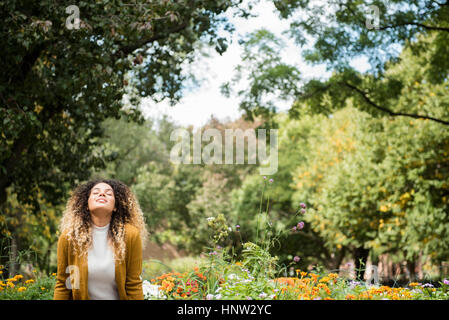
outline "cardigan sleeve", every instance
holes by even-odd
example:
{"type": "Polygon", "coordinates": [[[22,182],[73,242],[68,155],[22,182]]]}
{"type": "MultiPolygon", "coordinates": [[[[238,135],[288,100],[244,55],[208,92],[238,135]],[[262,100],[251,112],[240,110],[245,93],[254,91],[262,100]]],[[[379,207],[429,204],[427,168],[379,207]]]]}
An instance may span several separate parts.
{"type": "Polygon", "coordinates": [[[128,252],[126,273],[125,288],[127,296],[129,300],[144,300],[143,294],[142,281],[141,275],[142,271],[142,244],[140,236],[138,230],[138,231],[133,233],[129,240],[129,248],[128,252]]]}
{"type": "Polygon", "coordinates": [[[66,238],[65,234],[61,234],[58,240],[57,253],[57,270],[56,283],[54,291],[54,295],[53,300],[69,300],[73,299],[72,295],[72,291],[66,287],[66,281],[69,274],[65,272],[68,265],[68,242],[66,238]]]}

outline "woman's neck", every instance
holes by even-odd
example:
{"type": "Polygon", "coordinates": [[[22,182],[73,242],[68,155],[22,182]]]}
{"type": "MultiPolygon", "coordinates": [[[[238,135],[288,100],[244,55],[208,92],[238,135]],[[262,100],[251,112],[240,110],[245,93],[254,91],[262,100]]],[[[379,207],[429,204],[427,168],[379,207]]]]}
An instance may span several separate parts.
{"type": "Polygon", "coordinates": [[[111,219],[111,215],[102,215],[91,213],[91,217],[93,224],[99,227],[101,227],[105,226],[110,223],[111,219]]]}

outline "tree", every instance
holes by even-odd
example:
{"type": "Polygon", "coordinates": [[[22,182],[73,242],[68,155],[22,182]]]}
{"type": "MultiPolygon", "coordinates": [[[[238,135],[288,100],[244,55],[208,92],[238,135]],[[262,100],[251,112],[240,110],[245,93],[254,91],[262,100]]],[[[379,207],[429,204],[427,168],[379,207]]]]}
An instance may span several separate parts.
{"type": "MultiPolygon", "coordinates": [[[[245,111],[245,114],[249,120],[254,120],[255,117],[263,116],[265,122],[273,116],[277,111],[276,104],[278,99],[287,100],[298,95],[298,83],[300,80],[300,74],[298,70],[295,66],[287,64],[282,61],[280,53],[285,46],[285,43],[268,30],[264,28],[247,35],[238,42],[243,46],[243,52],[241,56],[242,62],[235,69],[235,77],[229,82],[223,84],[221,90],[224,95],[229,97],[232,94],[236,94],[241,97],[240,108],[245,111]],[[242,88],[241,82],[243,77],[249,84],[249,88],[242,88]],[[234,93],[236,87],[241,89],[234,93]]],[[[273,126],[274,124],[268,124],[265,125],[273,126]]]]}
{"type": "MultiPolygon", "coordinates": [[[[285,69],[285,63],[271,58],[280,56],[280,49],[273,39],[269,50],[274,51],[264,59],[245,60],[254,67],[263,66],[257,74],[251,74],[247,79],[250,84],[250,89],[242,98],[241,107],[249,113],[270,115],[271,106],[260,102],[260,97],[267,95],[267,87],[259,84],[260,75],[265,75],[271,86],[268,94],[281,90],[281,97],[295,100],[290,110],[291,115],[297,117],[308,112],[328,114],[345,107],[347,99],[355,99],[357,107],[375,116],[411,117],[417,119],[428,119],[444,125],[449,125],[449,116],[434,109],[424,112],[414,106],[410,109],[399,109],[394,102],[400,98],[406,86],[399,78],[389,76],[388,70],[401,60],[399,54],[403,48],[408,48],[413,55],[426,57],[424,65],[426,70],[422,79],[433,84],[441,84],[448,80],[449,69],[448,54],[449,50],[449,2],[416,0],[412,1],[397,0],[391,1],[376,0],[370,1],[347,0],[325,1],[320,2],[303,0],[272,0],[282,18],[291,20],[289,35],[303,51],[303,57],[306,62],[313,64],[325,64],[329,70],[333,72],[329,79],[310,78],[298,80],[299,68],[294,66],[287,72],[264,72],[268,70],[278,70],[285,69]],[[371,68],[365,72],[356,71],[352,64],[356,58],[366,58],[371,68]],[[274,80],[266,75],[275,75],[274,80]],[[378,12],[379,21],[375,18],[378,12]]],[[[252,48],[258,49],[258,57],[265,57],[267,50],[265,44],[268,37],[259,37],[262,31],[257,31],[242,42],[245,52],[252,48]]],[[[239,66],[236,71],[237,78],[243,74],[239,66]]],[[[226,83],[227,93],[231,90],[226,83]]]]}
{"type": "MultiPolygon", "coordinates": [[[[113,159],[112,155],[106,153],[98,142],[103,132],[101,125],[104,119],[125,117],[137,121],[143,121],[138,107],[139,97],[149,97],[157,101],[168,99],[174,104],[181,97],[184,77],[182,73],[183,64],[192,62],[198,41],[213,45],[220,54],[226,49],[226,39],[218,35],[219,30],[231,31],[231,27],[220,14],[240,4],[240,0],[206,1],[137,1],[132,4],[105,0],[100,2],[82,1],[75,7],[49,1],[0,1],[0,17],[3,22],[0,31],[3,50],[0,65],[3,71],[0,77],[0,98],[2,102],[0,109],[1,128],[0,157],[0,205],[6,202],[6,188],[12,187],[21,202],[32,202],[37,188],[42,191],[44,197],[50,201],[58,201],[72,185],[88,177],[92,168],[104,168],[105,162],[113,159]],[[130,104],[124,105],[122,98],[126,92],[129,96],[130,104]],[[75,16],[79,8],[79,29],[75,16]]],[[[244,9],[235,14],[246,15],[244,9]]]]}
{"type": "Polygon", "coordinates": [[[263,228],[267,233],[267,237],[273,237],[280,233],[282,237],[274,243],[271,254],[278,256],[281,263],[289,263],[292,257],[296,255],[301,257],[300,267],[305,269],[309,264],[321,263],[330,269],[338,268],[342,254],[333,247],[325,246],[325,241],[308,222],[301,231],[292,232],[292,226],[305,219],[301,214],[296,221],[291,220],[300,209],[300,202],[308,202],[308,198],[297,194],[295,186],[296,180],[296,168],[311,165],[308,161],[310,153],[313,153],[315,139],[321,135],[320,129],[323,122],[324,116],[308,116],[298,120],[291,119],[285,114],[277,114],[275,120],[279,126],[278,136],[279,156],[278,172],[273,176],[264,178],[255,172],[246,176],[242,182],[241,187],[232,190],[232,209],[230,217],[233,224],[239,224],[241,237],[243,242],[249,241],[256,242],[258,235],[256,230],[263,228]],[[273,182],[269,184],[269,178],[273,178],[273,182]],[[268,215],[264,214],[268,208],[268,215]],[[259,211],[261,215],[259,220],[259,211]]]}
{"type": "Polygon", "coordinates": [[[347,107],[335,113],[332,117],[321,122],[318,134],[309,138],[309,143],[314,146],[306,154],[307,160],[299,165],[294,176],[295,192],[292,199],[306,199],[310,207],[305,216],[306,220],[325,242],[326,247],[330,250],[351,252],[357,268],[360,268],[359,257],[365,265],[370,252],[374,262],[380,254],[387,253],[393,255],[398,262],[407,261],[412,275],[419,256],[430,259],[433,263],[439,263],[447,258],[446,240],[449,234],[447,228],[447,187],[446,182],[448,173],[445,169],[447,161],[444,154],[448,152],[448,133],[437,123],[427,120],[408,121],[404,118],[390,119],[372,117],[351,107],[347,107]]]}
{"type": "Polygon", "coordinates": [[[106,168],[93,173],[97,175],[110,177],[122,181],[127,185],[131,185],[135,183],[139,172],[144,166],[150,163],[156,163],[159,167],[159,171],[167,173],[172,170],[169,160],[169,152],[165,141],[161,141],[161,133],[164,123],[170,123],[163,120],[159,123],[151,119],[147,119],[141,124],[130,122],[123,119],[118,120],[114,119],[108,119],[103,122],[104,136],[101,140],[101,144],[109,154],[114,155],[114,160],[106,163],[106,168]]]}
{"type": "Polygon", "coordinates": [[[57,224],[60,216],[63,209],[63,205],[55,206],[46,202],[42,197],[42,193],[38,191],[36,196],[39,207],[31,205],[22,205],[17,200],[17,195],[9,193],[8,200],[0,217],[0,240],[1,244],[0,255],[0,264],[5,265],[10,277],[12,277],[20,272],[20,266],[26,263],[31,263],[35,269],[37,267],[42,271],[49,273],[52,268],[52,253],[58,238],[57,224]]]}

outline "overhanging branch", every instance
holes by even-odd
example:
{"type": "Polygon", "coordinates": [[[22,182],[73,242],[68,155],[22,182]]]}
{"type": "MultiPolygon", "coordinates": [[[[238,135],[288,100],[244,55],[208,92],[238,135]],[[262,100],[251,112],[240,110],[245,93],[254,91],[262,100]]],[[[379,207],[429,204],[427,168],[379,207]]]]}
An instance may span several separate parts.
{"type": "Polygon", "coordinates": [[[142,47],[147,44],[167,37],[167,34],[175,33],[179,32],[183,30],[188,26],[188,22],[184,21],[184,22],[170,29],[166,32],[149,37],[143,38],[136,42],[125,46],[120,47],[115,54],[115,56],[119,56],[122,54],[125,56],[142,47]]]}
{"type": "Polygon", "coordinates": [[[379,110],[388,114],[391,116],[402,116],[409,117],[417,119],[426,119],[434,121],[445,125],[449,125],[449,121],[447,121],[429,116],[425,115],[414,114],[401,112],[395,112],[385,107],[378,105],[367,96],[367,93],[355,86],[347,82],[344,82],[344,85],[360,94],[365,101],[370,105],[378,110],[379,110]]]}
{"type": "Polygon", "coordinates": [[[400,24],[384,26],[377,28],[373,29],[376,30],[383,30],[401,27],[406,26],[415,26],[420,27],[424,29],[436,31],[442,31],[449,32],[449,27],[434,26],[426,25],[421,23],[415,22],[406,22],[404,23],[400,23],[400,24]]]}

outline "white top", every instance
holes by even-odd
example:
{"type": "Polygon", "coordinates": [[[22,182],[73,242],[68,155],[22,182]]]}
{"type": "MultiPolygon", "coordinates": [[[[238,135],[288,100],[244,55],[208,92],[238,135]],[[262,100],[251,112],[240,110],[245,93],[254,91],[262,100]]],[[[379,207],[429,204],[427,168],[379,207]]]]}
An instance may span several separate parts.
{"type": "Polygon", "coordinates": [[[88,292],[90,300],[119,300],[118,292],[115,279],[115,264],[113,252],[113,248],[108,243],[107,237],[109,228],[109,224],[103,227],[99,227],[93,224],[92,225],[92,235],[93,245],[88,254],[88,292]]]}

